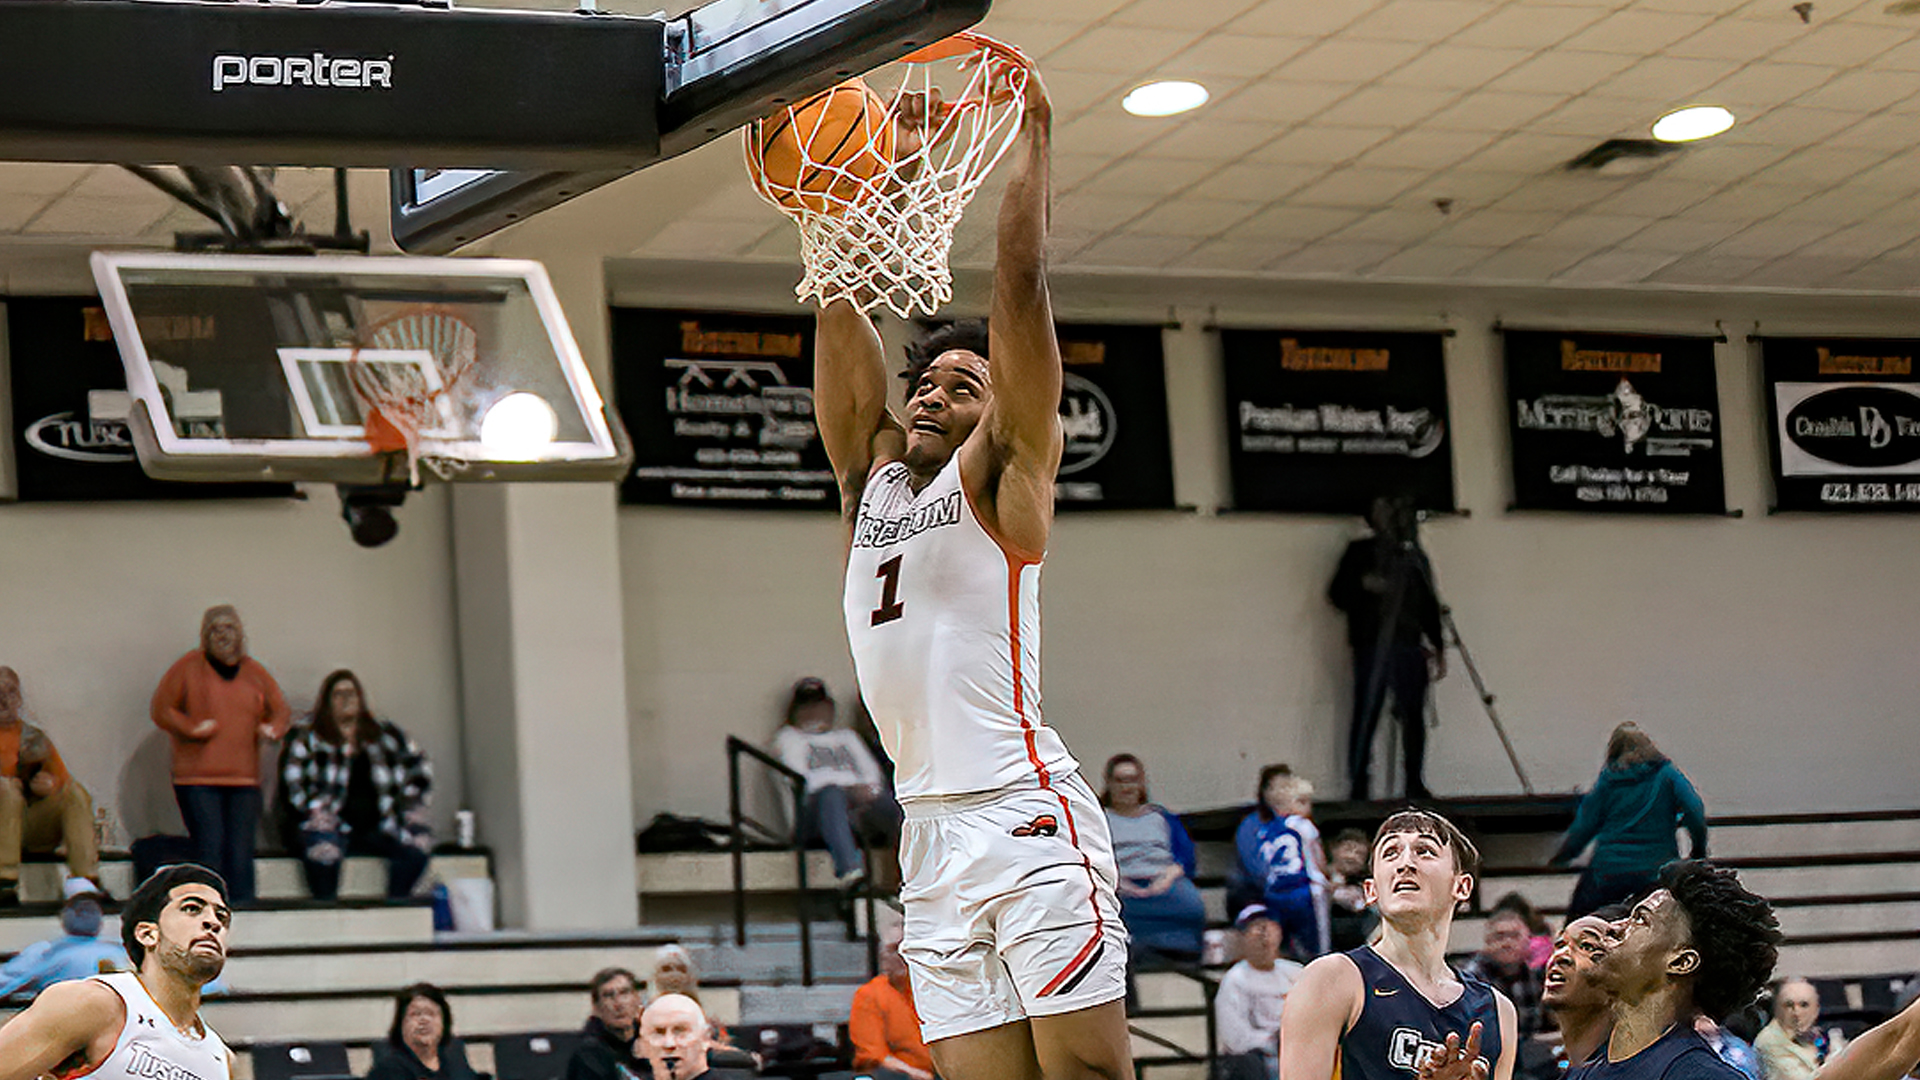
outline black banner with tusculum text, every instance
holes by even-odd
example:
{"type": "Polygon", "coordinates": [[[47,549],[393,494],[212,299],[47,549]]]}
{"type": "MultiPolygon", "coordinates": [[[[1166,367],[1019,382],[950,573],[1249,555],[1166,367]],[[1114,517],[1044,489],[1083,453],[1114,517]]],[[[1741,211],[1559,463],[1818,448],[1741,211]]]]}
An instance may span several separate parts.
{"type": "Polygon", "coordinates": [[[4,300],[18,500],[71,502],[292,497],[296,491],[292,484],[268,482],[192,482],[157,480],[146,475],[138,462],[128,421],[132,400],[128,392],[124,366],[100,301],[93,297],[15,297],[4,300]]]}
{"type": "Polygon", "coordinates": [[[635,504],[840,510],[836,486],[815,421],[812,385],[814,321],[811,316],[661,310],[614,307],[610,315],[616,405],[634,445],[635,465],[622,486],[622,503],[635,504]]]}
{"type": "Polygon", "coordinates": [[[1442,333],[1407,332],[1223,330],[1224,379],[1234,508],[1238,510],[1365,514],[1375,496],[1410,496],[1419,510],[1454,510],[1454,491],[1442,333]]]}
{"type": "Polygon", "coordinates": [[[1064,448],[1056,482],[1056,506],[1060,509],[1165,509],[1174,506],[1171,442],[1167,406],[1162,330],[1160,326],[1075,324],[1057,324],[1064,376],[1061,407],[1064,448]]]}
{"type": "Polygon", "coordinates": [[[1567,331],[1504,330],[1506,395],[1516,509],[1717,515],[1726,511],[1713,338],[1567,331]]]}
{"type": "Polygon", "coordinates": [[[1920,352],[1920,339],[1762,338],[1761,343],[1776,510],[1920,512],[1920,381],[1913,361],[1920,352]]]}

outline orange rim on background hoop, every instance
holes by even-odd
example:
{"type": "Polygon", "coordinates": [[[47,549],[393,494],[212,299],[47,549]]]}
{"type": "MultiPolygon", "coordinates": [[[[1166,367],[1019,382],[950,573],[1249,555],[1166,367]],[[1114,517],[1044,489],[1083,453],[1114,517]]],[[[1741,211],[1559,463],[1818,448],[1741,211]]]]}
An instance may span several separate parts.
{"type": "Polygon", "coordinates": [[[447,426],[447,404],[476,365],[480,337],[472,325],[453,309],[438,305],[411,305],[371,326],[356,342],[348,366],[348,378],[363,408],[366,440],[373,455],[406,453],[409,485],[420,486],[419,467],[423,460],[444,479],[465,464],[446,457],[423,458],[419,448],[422,435],[447,426]]]}
{"type": "Polygon", "coordinates": [[[795,294],[804,301],[848,300],[864,312],[884,304],[901,316],[936,313],[952,296],[949,258],[955,231],[967,205],[993,167],[1011,149],[1021,129],[1031,64],[1017,48],[965,31],[912,54],[875,74],[880,90],[861,77],[846,81],[748,126],[745,139],[747,168],[758,194],[796,223],[805,272],[795,294]]]}

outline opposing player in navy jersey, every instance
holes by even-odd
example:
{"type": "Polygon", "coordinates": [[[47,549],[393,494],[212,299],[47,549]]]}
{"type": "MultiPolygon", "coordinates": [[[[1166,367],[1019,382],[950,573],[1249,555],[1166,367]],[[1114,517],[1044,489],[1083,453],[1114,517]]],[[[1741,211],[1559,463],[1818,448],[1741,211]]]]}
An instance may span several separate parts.
{"type": "Polygon", "coordinates": [[[1363,886],[1368,903],[1377,907],[1382,920],[1378,943],[1313,961],[1295,986],[1282,1017],[1280,1080],[1414,1080],[1428,1057],[1444,1053],[1450,1037],[1466,1047],[1475,1076],[1511,1080],[1517,1051],[1517,1020],[1514,1005],[1486,983],[1457,975],[1444,960],[1455,907],[1472,896],[1479,853],[1455,825],[1436,813],[1409,809],[1390,816],[1375,836],[1371,874],[1363,886]]]}
{"type": "Polygon", "coordinates": [[[1743,1075],[1723,1060],[1693,1029],[1693,1016],[1699,1012],[1716,1021],[1752,1002],[1773,972],[1780,936],[1777,921],[1768,902],[1744,889],[1733,871],[1698,859],[1668,863],[1654,892],[1633,905],[1626,919],[1611,924],[1604,952],[1588,977],[1612,999],[1614,1026],[1602,1051],[1569,1072],[1570,1080],[1738,1080],[1743,1075]]]}
{"type": "Polygon", "coordinates": [[[896,791],[906,818],[901,847],[905,925],[901,952],[911,974],[916,1009],[939,1074],[947,1080],[1120,1080],[1133,1074],[1124,1007],[1126,946],[1106,818],[1061,738],[1040,716],[1038,576],[1051,531],[1054,484],[1064,441],[1058,413],[1063,377],[1045,274],[1050,107],[1036,77],[1028,86],[1021,151],[1000,206],[996,271],[989,329],[955,327],[921,344],[903,423],[888,412],[885,361],[872,323],[843,301],[821,311],[815,382],[816,416],[850,527],[843,606],[861,693],[896,769],[896,791]]]}

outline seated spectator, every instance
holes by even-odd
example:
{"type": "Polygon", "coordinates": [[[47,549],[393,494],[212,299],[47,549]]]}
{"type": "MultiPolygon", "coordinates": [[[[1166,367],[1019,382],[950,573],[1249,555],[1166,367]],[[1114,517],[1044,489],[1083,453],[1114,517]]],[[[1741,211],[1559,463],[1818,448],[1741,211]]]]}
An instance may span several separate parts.
{"type": "Polygon", "coordinates": [[[1763,1080],[1762,1066],[1756,1048],[1730,1031],[1722,1027],[1711,1018],[1699,1013],[1694,1020],[1695,1031],[1722,1060],[1740,1072],[1748,1080],[1763,1080]]]}
{"type": "Polygon", "coordinates": [[[802,821],[796,824],[803,840],[822,839],[829,849],[837,879],[844,886],[853,886],[867,878],[856,830],[877,836],[890,845],[898,835],[901,813],[888,790],[877,760],[854,731],[835,727],[835,703],[822,680],[810,677],[795,682],[785,721],[775,736],[775,751],[785,765],[805,777],[806,795],[802,821]]]}
{"type": "Polygon", "coordinates": [[[904,960],[900,957],[901,929],[896,923],[881,934],[880,974],[858,988],[853,997],[848,1024],[849,1037],[853,1047],[852,1068],[881,1080],[934,1080],[932,1056],[921,1036],[920,1025],[904,960]]]}
{"type": "Polygon", "coordinates": [[[640,1033],[643,1055],[649,1062],[654,1080],[720,1080],[724,1077],[752,1076],[752,1069],[740,1070],[715,1066],[711,1059],[709,1032],[713,1026],[697,1001],[683,994],[665,994],[655,998],[641,1014],[640,1033]]]}
{"type": "Polygon", "coordinates": [[[1363,883],[1369,875],[1370,839],[1361,829],[1347,828],[1337,834],[1329,847],[1328,898],[1330,951],[1345,952],[1366,944],[1378,923],[1378,914],[1367,905],[1363,883]]]}
{"type": "Polygon", "coordinates": [[[1546,921],[1526,898],[1518,892],[1509,892],[1497,900],[1489,913],[1510,912],[1520,917],[1528,928],[1528,965],[1538,970],[1543,970],[1554,949],[1554,938],[1546,921]]]}
{"type": "Polygon", "coordinates": [[[259,786],[261,739],[280,739],[287,729],[291,715],[280,688],[265,668],[247,655],[245,633],[237,612],[229,605],[217,605],[203,613],[200,647],[184,655],[166,671],[150,703],[153,722],[171,737],[174,793],[196,852],[195,861],[219,873],[227,881],[232,902],[248,904],[256,898],[254,851],[262,807],[259,786]]]}
{"type": "Polygon", "coordinates": [[[390,898],[409,897],[428,866],[432,844],[430,807],[432,775],[429,761],[416,743],[394,724],[373,716],[357,676],[345,669],[333,671],[322,682],[311,721],[292,732],[282,758],[281,779],[293,849],[301,861],[310,894],[317,900],[337,898],[343,861],[349,855],[372,855],[388,860],[387,893],[390,898]]]}
{"type": "Polygon", "coordinates": [[[467,1060],[464,1045],[453,1036],[453,1020],[445,992],[430,984],[418,983],[403,989],[396,997],[394,1019],[385,1040],[375,1044],[375,1061],[365,1080],[479,1080],[467,1060]]]}
{"type": "MultiPolygon", "coordinates": [[[[654,964],[649,981],[650,1001],[669,995],[683,996],[699,1004],[699,972],[689,952],[682,945],[669,943],[656,949],[654,964]]],[[[710,1057],[715,1067],[753,1067],[752,1054],[730,1045],[730,1036],[724,1025],[714,1021],[709,1027],[710,1057]]]]}
{"type": "Polygon", "coordinates": [[[1143,764],[1132,754],[1118,754],[1107,761],[1101,801],[1106,810],[1117,868],[1121,915],[1135,949],[1190,958],[1200,955],[1205,921],[1205,906],[1194,880],[1195,856],[1192,840],[1177,817],[1159,805],[1148,802],[1147,779],[1143,764]]]}
{"type": "Polygon", "coordinates": [[[1256,899],[1282,927],[1290,952],[1300,959],[1310,959],[1329,951],[1330,945],[1319,914],[1320,898],[1326,885],[1325,858],[1318,829],[1311,819],[1313,784],[1284,765],[1269,765],[1261,770],[1256,808],[1243,819],[1236,832],[1239,878],[1257,892],[1256,899]]]}
{"type": "Polygon", "coordinates": [[[1804,979],[1790,978],[1780,982],[1775,994],[1772,1019],[1758,1034],[1753,1044],[1759,1055],[1764,1080],[1812,1080],[1829,1057],[1844,1049],[1844,1041],[1834,1046],[1829,1034],[1818,1029],[1820,1006],[1817,989],[1804,979]]]}
{"type": "Polygon", "coordinates": [[[1460,967],[1460,974],[1486,983],[1505,994],[1515,1007],[1518,1035],[1525,1039],[1541,1030],[1540,1000],[1543,975],[1529,963],[1530,931],[1523,917],[1514,911],[1502,909],[1491,914],[1485,924],[1482,949],[1460,967]]]}
{"type": "Polygon", "coordinates": [[[667,944],[656,948],[654,965],[648,981],[649,1000],[668,994],[677,994],[688,997],[699,1003],[698,971],[689,952],[679,944],[667,944]]]}
{"type": "Polygon", "coordinates": [[[1299,963],[1279,959],[1283,943],[1283,929],[1264,906],[1255,904],[1242,910],[1235,921],[1242,941],[1242,958],[1222,976],[1214,1001],[1221,1080],[1275,1080],[1278,1076],[1279,1032],[1284,1001],[1304,969],[1299,963]]]}
{"type": "Polygon", "coordinates": [[[40,728],[26,723],[22,715],[23,699],[19,677],[11,667],[0,667],[0,909],[19,905],[18,883],[23,852],[51,853],[64,844],[69,878],[87,879],[96,891],[98,862],[93,802],[87,790],[71,777],[60,754],[40,728]]]}
{"type": "Polygon", "coordinates": [[[584,1041],[569,1057],[564,1080],[625,1080],[628,1075],[644,1075],[648,1069],[636,1052],[641,1001],[636,975],[623,968],[607,968],[595,974],[590,982],[591,1016],[584,1027],[584,1041]]]}
{"type": "Polygon", "coordinates": [[[25,1002],[52,984],[112,972],[134,970],[125,950],[118,942],[99,939],[103,920],[102,897],[85,879],[69,878],[66,884],[66,901],[60,912],[62,937],[29,945],[0,969],[0,1001],[14,996],[25,1002]]]}

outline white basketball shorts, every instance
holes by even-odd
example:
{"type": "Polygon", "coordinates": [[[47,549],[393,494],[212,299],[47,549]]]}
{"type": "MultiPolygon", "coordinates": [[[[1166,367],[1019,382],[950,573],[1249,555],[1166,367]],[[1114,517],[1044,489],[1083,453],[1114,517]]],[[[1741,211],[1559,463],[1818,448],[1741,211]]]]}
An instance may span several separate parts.
{"type": "Polygon", "coordinates": [[[1123,998],[1128,945],[1116,892],[1116,871],[1105,813],[1085,781],[1076,773],[1053,779],[1050,786],[911,800],[906,805],[901,850],[905,920],[902,954],[909,967],[916,1009],[927,1042],[988,1029],[1030,1017],[1063,1014],[1123,998]]]}

